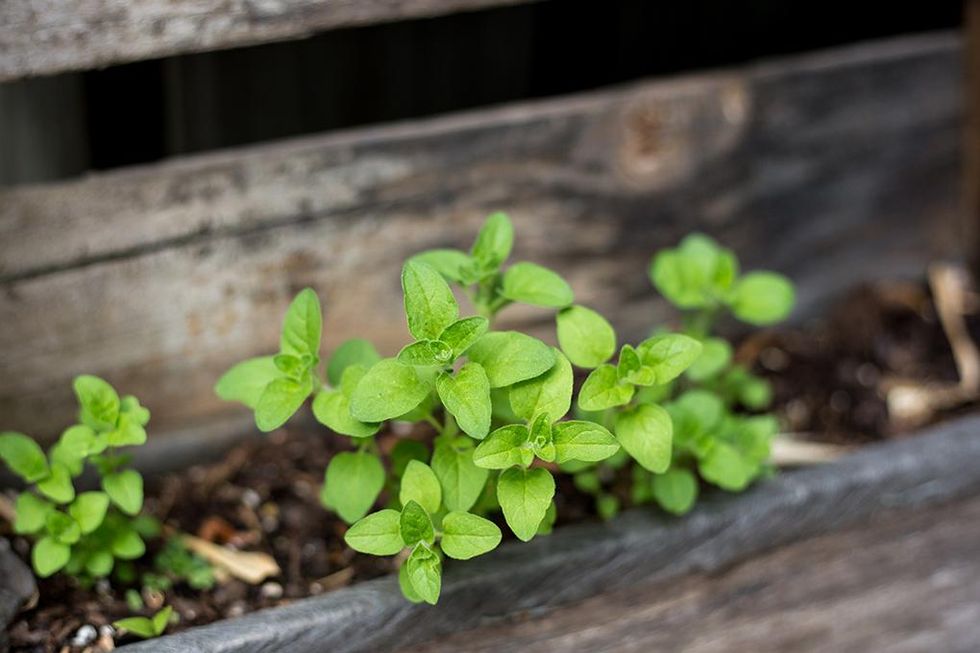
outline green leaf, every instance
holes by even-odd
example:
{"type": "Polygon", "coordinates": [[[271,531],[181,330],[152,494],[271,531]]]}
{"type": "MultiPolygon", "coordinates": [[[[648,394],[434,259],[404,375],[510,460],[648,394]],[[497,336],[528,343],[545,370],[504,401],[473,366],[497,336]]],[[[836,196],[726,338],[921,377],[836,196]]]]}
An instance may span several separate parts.
{"type": "Polygon", "coordinates": [[[400,529],[400,512],[392,509],[385,509],[367,516],[353,524],[344,536],[345,541],[353,550],[363,553],[380,556],[394,555],[401,551],[406,545],[402,539],[400,529]]]}
{"type": "Polygon", "coordinates": [[[704,390],[691,390],[684,393],[670,405],[670,411],[676,427],[686,432],[706,433],[713,429],[721,420],[725,413],[725,406],[721,399],[715,393],[704,390]]]}
{"type": "Polygon", "coordinates": [[[655,473],[662,473],[669,467],[672,447],[673,426],[670,416],[666,410],[656,404],[644,404],[617,415],[615,425],[615,434],[623,448],[644,468],[655,473]]]}
{"type": "Polygon", "coordinates": [[[415,501],[429,513],[434,514],[439,510],[442,500],[441,486],[438,478],[430,467],[424,463],[413,459],[407,465],[401,480],[399,500],[405,506],[411,501],[415,501]]]}
{"type": "Polygon", "coordinates": [[[789,315],[795,302],[795,294],[793,284],[785,277],[776,273],[759,271],[747,274],[738,281],[732,290],[730,304],[733,312],[738,319],[754,325],[762,326],[781,321],[789,315]]]}
{"type": "Polygon", "coordinates": [[[136,617],[130,617],[114,621],[113,626],[119,629],[123,629],[128,632],[141,638],[146,639],[155,637],[157,634],[152,620],[146,617],[138,616],[136,617]]]}
{"type": "Polygon", "coordinates": [[[554,462],[556,455],[553,442],[552,421],[548,414],[542,413],[537,416],[531,425],[528,441],[531,446],[532,452],[539,458],[547,462],[554,462]]]}
{"type": "Polygon", "coordinates": [[[398,576],[399,585],[403,595],[406,599],[412,603],[422,603],[423,599],[418,594],[415,590],[408,575],[408,565],[402,564],[399,569],[398,576]]]}
{"type": "Polygon", "coordinates": [[[342,375],[349,366],[360,365],[367,369],[382,359],[373,345],[369,340],[358,338],[353,338],[345,341],[334,351],[329,360],[327,367],[327,376],[329,383],[333,386],[338,386],[341,382],[342,375]]]}
{"type": "Polygon", "coordinates": [[[322,318],[320,304],[316,294],[311,288],[305,288],[297,294],[288,308],[284,319],[280,341],[280,353],[301,357],[305,355],[316,358],[319,354],[322,330],[322,318]]]}
{"type": "Polygon", "coordinates": [[[725,490],[734,492],[743,491],[752,478],[754,467],[746,462],[735,448],[725,442],[715,442],[705,457],[699,461],[698,467],[702,477],[707,481],[725,490]]]}
{"type": "Polygon", "coordinates": [[[360,438],[369,437],[377,432],[381,428],[379,423],[367,423],[356,420],[350,413],[350,401],[341,390],[322,390],[315,397],[312,406],[313,413],[317,421],[338,433],[352,437],[360,438]]]}
{"type": "Polygon", "coordinates": [[[486,372],[491,388],[508,386],[540,375],[549,370],[555,363],[555,357],[552,348],[536,338],[514,331],[488,332],[471,346],[467,353],[469,360],[481,364],[486,372]]]}
{"type": "Polygon", "coordinates": [[[470,253],[473,258],[484,268],[490,270],[496,270],[509,256],[512,248],[514,235],[512,223],[507,215],[502,212],[497,212],[490,215],[486,220],[477,236],[470,253]]]}
{"type": "Polygon", "coordinates": [[[358,384],[351,397],[350,406],[352,416],[362,422],[379,422],[398,417],[410,411],[426,399],[434,385],[433,381],[420,375],[415,369],[390,358],[382,360],[371,368],[358,384]]]}
{"type": "Polygon", "coordinates": [[[437,554],[425,546],[420,544],[414,548],[411,554],[405,563],[407,577],[416,595],[426,602],[433,605],[437,603],[441,588],[441,563],[437,554]]]}
{"type": "Polygon", "coordinates": [[[102,487],[112,502],[120,508],[125,514],[135,515],[141,511],[143,500],[143,480],[140,474],[134,470],[123,470],[105,476],[102,480],[102,487]]]}
{"type": "Polygon", "coordinates": [[[274,380],[283,376],[275,365],[273,356],[264,356],[246,360],[237,364],[230,369],[220,378],[215,386],[215,392],[222,400],[239,402],[251,408],[255,409],[266,386],[274,380]]]}
{"type": "Polygon", "coordinates": [[[109,498],[104,492],[90,491],[79,494],[68,509],[70,514],[79,525],[83,534],[91,533],[102,524],[109,505],[109,498]]]}
{"type": "Polygon", "coordinates": [[[302,359],[297,356],[289,354],[278,354],[273,357],[273,362],[278,371],[287,376],[292,378],[299,379],[307,368],[302,359]]]}
{"type": "Polygon", "coordinates": [[[145,545],[142,539],[134,529],[128,527],[115,534],[111,543],[111,549],[114,556],[124,560],[130,560],[140,558],[145,552],[145,545]]]}
{"type": "Polygon", "coordinates": [[[120,407],[120,398],[110,384],[100,378],[89,375],[82,375],[75,378],[73,387],[81,408],[81,421],[96,430],[108,430],[114,428],[119,415],[120,407]]]}
{"type": "Polygon", "coordinates": [[[542,266],[533,263],[523,262],[512,265],[504,274],[500,293],[504,298],[514,301],[542,307],[561,308],[568,306],[574,301],[574,293],[566,281],[558,274],[542,266]]]}
{"type": "Polygon", "coordinates": [[[550,473],[543,468],[523,469],[513,467],[501,473],[497,486],[497,496],[507,524],[518,538],[523,541],[528,541],[534,537],[551,503],[555,490],[555,482],[550,473]]]}
{"type": "Polygon", "coordinates": [[[475,316],[458,320],[447,326],[439,336],[439,340],[448,345],[453,351],[453,360],[464,354],[487,330],[490,322],[485,318],[480,316],[475,316]]]}
{"type": "Polygon", "coordinates": [[[30,534],[35,533],[44,527],[48,514],[54,510],[54,505],[29,492],[25,491],[18,495],[15,506],[16,518],[14,522],[14,531],[19,534],[30,534]]]}
{"type": "Polygon", "coordinates": [[[37,575],[42,578],[48,577],[64,567],[68,563],[71,553],[70,547],[57,541],[51,537],[45,536],[36,542],[32,550],[32,565],[37,575]]]}
{"type": "Polygon", "coordinates": [[[517,383],[510,387],[509,401],[514,413],[525,420],[532,421],[538,414],[547,413],[554,419],[560,419],[568,413],[571,407],[574,376],[570,362],[562,352],[553,348],[556,362],[551,369],[538,377],[517,383]]]}
{"type": "Polygon", "coordinates": [[[632,384],[620,381],[616,367],[608,364],[604,364],[593,370],[587,378],[579,392],[578,403],[581,409],[587,411],[601,411],[613,407],[628,404],[634,393],[634,388],[632,384]]]}
{"type": "Polygon", "coordinates": [[[434,539],[434,529],[431,519],[425,509],[413,500],[409,500],[404,506],[400,514],[399,529],[401,538],[407,546],[413,546],[421,542],[432,543],[434,539]]]}
{"type": "Polygon", "coordinates": [[[158,636],[162,634],[165,630],[170,621],[173,610],[171,606],[165,606],[153,616],[151,620],[152,622],[154,633],[158,636]]]}
{"type": "Polygon", "coordinates": [[[710,238],[701,234],[692,234],[684,239],[678,248],[658,253],[651,264],[650,277],[657,289],[669,300],[681,309],[703,308],[715,306],[718,298],[729,289],[738,271],[737,263],[731,252],[720,247],[710,238]]]}
{"type": "Polygon", "coordinates": [[[433,249],[421,253],[411,258],[412,259],[429,265],[437,271],[448,280],[461,283],[465,280],[462,270],[472,265],[473,261],[470,256],[461,251],[453,249],[433,249]]]}
{"type": "Polygon", "coordinates": [[[604,317],[594,310],[579,305],[575,305],[562,309],[556,317],[558,343],[572,364],[585,368],[595,368],[608,360],[615,353],[617,341],[614,329],[604,317]]]}
{"type": "Polygon", "coordinates": [[[701,382],[715,377],[729,365],[732,357],[732,349],[728,342],[720,338],[707,338],[702,343],[702,352],[696,360],[686,371],[686,376],[694,382],[701,382]]]}
{"type": "Polygon", "coordinates": [[[325,473],[325,480],[321,495],[321,501],[327,507],[333,510],[347,523],[352,523],[364,517],[373,505],[384,486],[385,474],[381,461],[376,456],[366,452],[341,452],[332,458],[325,473]]]}
{"type": "Polygon", "coordinates": [[[83,425],[74,425],[64,431],[58,441],[50,451],[49,456],[52,462],[60,463],[67,468],[72,476],[77,476],[82,472],[85,460],[89,455],[101,453],[106,447],[108,439],[99,437],[90,427],[83,425]]]}
{"type": "Polygon", "coordinates": [[[490,426],[492,406],[490,396],[490,387],[487,375],[482,366],[474,362],[469,362],[461,367],[454,376],[444,372],[437,378],[437,391],[440,399],[448,412],[454,416],[460,428],[473,438],[482,439],[488,434],[490,426]]]}
{"type": "Polygon", "coordinates": [[[658,504],[667,512],[677,515],[687,514],[694,505],[698,494],[698,485],[696,477],[686,469],[679,468],[667,470],[664,474],[653,476],[652,487],[653,495],[658,504]]]}
{"type": "Polygon", "coordinates": [[[109,432],[106,439],[108,446],[116,447],[123,446],[136,446],[144,444],[147,438],[146,432],[143,426],[139,423],[139,419],[136,414],[122,412],[119,417],[116,428],[109,432]]]}
{"type": "Polygon", "coordinates": [[[0,457],[13,472],[30,484],[46,477],[49,473],[48,463],[43,451],[35,441],[26,435],[15,432],[2,432],[0,436],[0,457]]]}
{"type": "Polygon", "coordinates": [[[113,569],[115,560],[111,552],[106,550],[93,551],[85,563],[85,570],[92,576],[98,578],[108,576],[113,569]]]}
{"type": "Polygon", "coordinates": [[[620,380],[639,385],[652,385],[656,380],[656,376],[653,370],[642,365],[639,355],[635,349],[630,345],[627,344],[622,347],[617,366],[617,375],[620,380]]]}
{"type": "Polygon", "coordinates": [[[545,516],[538,528],[537,533],[539,535],[547,535],[551,533],[555,522],[557,518],[557,509],[554,502],[551,502],[546,511],[545,516]]]}
{"type": "Polygon", "coordinates": [[[596,462],[607,459],[618,451],[620,446],[615,437],[606,429],[600,425],[589,421],[568,421],[554,424],[554,443],[556,451],[556,462],[562,464],[573,460],[584,462],[596,462]]]}
{"type": "Polygon", "coordinates": [[[620,505],[619,500],[615,495],[603,493],[596,498],[596,506],[597,512],[600,518],[607,521],[615,517],[620,512],[620,505]]]}
{"type": "Polygon", "coordinates": [[[71,545],[77,543],[81,536],[81,530],[79,524],[71,517],[62,512],[54,510],[48,513],[45,522],[45,532],[57,541],[64,544],[71,545]]]}
{"type": "Polygon", "coordinates": [[[478,466],[473,461],[473,447],[459,449],[450,442],[441,442],[436,445],[432,460],[432,468],[441,483],[443,503],[450,511],[467,511],[475,504],[485,486],[489,471],[478,466]]]}
{"type": "Polygon", "coordinates": [[[432,267],[416,260],[409,260],[403,268],[401,279],[404,296],[404,305],[410,333],[418,340],[436,340],[444,329],[458,319],[458,305],[445,279],[432,267]]]}
{"type": "Polygon", "coordinates": [[[63,504],[71,502],[75,497],[75,491],[73,486],[69,469],[65,466],[59,463],[53,463],[50,467],[50,475],[37,483],[36,487],[44,495],[57,503],[63,504]]]}
{"type": "Polygon", "coordinates": [[[419,367],[445,367],[454,361],[453,350],[449,345],[438,340],[422,340],[408,345],[401,350],[397,356],[397,360],[402,364],[419,367]]]}
{"type": "Polygon", "coordinates": [[[477,446],[473,454],[473,462],[479,467],[486,469],[505,469],[514,465],[529,465],[533,459],[533,454],[527,445],[529,430],[524,425],[507,425],[496,430],[477,446]]]}
{"type": "Polygon", "coordinates": [[[681,334],[663,334],[651,338],[640,344],[637,348],[642,363],[656,375],[656,383],[660,385],[665,384],[676,378],[695,362],[700,357],[702,350],[702,344],[695,339],[681,334]]]}
{"type": "Polygon", "coordinates": [[[466,560],[487,553],[498,546],[502,538],[502,534],[499,528],[492,522],[481,517],[464,512],[455,511],[447,514],[443,519],[442,526],[443,534],[441,545],[443,552],[448,556],[455,559],[466,560]]]}
{"type": "Polygon", "coordinates": [[[262,393],[255,410],[255,421],[258,428],[264,432],[270,432],[282,426],[297,412],[311,392],[312,386],[310,379],[300,382],[290,378],[280,378],[270,382],[262,393]]]}

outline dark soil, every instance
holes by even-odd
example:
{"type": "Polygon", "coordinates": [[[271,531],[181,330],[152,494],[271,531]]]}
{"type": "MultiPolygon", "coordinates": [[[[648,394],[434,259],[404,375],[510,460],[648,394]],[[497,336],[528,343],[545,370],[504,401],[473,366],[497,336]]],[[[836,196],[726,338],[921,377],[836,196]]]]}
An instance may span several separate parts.
{"type": "MultiPolygon", "coordinates": [[[[216,464],[196,467],[164,480],[147,495],[146,510],[174,528],[241,549],[268,553],[277,560],[283,575],[255,587],[233,579],[205,592],[177,586],[165,597],[182,618],[169,632],[326,592],[393,571],[395,560],[355,554],[342,544],[345,525],[321,507],[318,496],[323,474],[332,453],[346,446],[345,440],[303,429],[282,431],[241,445],[216,464]]],[[[930,381],[956,381],[956,371],[951,351],[924,286],[912,284],[861,289],[836,307],[825,321],[800,328],[765,331],[744,340],[737,351],[737,358],[773,382],[776,408],[791,431],[818,434],[820,439],[836,442],[862,443],[902,434],[902,428],[889,423],[885,400],[888,384],[896,378],[930,381]]],[[[13,623],[10,632],[13,651],[54,651],[109,650],[112,637],[105,637],[84,647],[68,646],[74,636],[85,623],[98,627],[131,614],[120,590],[105,588],[82,590],[61,577],[39,581],[39,602],[13,623]]],[[[594,516],[593,499],[578,492],[568,477],[559,477],[559,524],[594,516]]],[[[28,542],[14,536],[14,547],[27,558],[28,542]]],[[[390,447],[397,437],[389,432],[378,439],[383,449],[390,447]]],[[[407,435],[420,438],[431,437],[431,431],[424,425],[407,435]]],[[[150,607],[163,598],[148,596],[150,607]]]]}

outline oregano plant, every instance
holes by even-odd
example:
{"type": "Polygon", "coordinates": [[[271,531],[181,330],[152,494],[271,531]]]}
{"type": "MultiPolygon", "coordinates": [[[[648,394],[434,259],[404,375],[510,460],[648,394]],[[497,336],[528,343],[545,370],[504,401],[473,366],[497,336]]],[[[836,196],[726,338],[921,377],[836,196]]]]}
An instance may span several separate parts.
{"type": "Polygon", "coordinates": [[[634,463],[634,501],[656,500],[675,513],[689,509],[698,486],[689,461],[693,449],[705,448],[701,476],[730,489],[740,484],[731,479],[732,457],[714,441],[717,423],[740,424],[739,442],[753,440],[752,456],[763,454],[767,423],[757,416],[709,415],[706,396],[727,407],[731,396],[751,407],[765,403],[765,388],[746,371],[728,364],[728,343],[711,339],[706,330],[721,307],[728,307],[745,320],[766,321],[780,313],[774,302],[755,296],[777,277],[738,276],[734,257],[720,252],[721,263],[706,264],[699,249],[695,262],[667,263],[666,283],[693,311],[682,333],[658,332],[639,344],[620,346],[614,328],[595,310],[576,304],[570,285],[555,272],[532,263],[505,265],[513,247],[514,228],[505,214],[495,213],[486,220],[469,251],[438,249],[411,257],[400,271],[408,341],[395,355],[383,357],[363,338],[344,341],[321,366],[322,315],[316,294],[308,288],[299,293],[286,311],[278,354],[248,360],[230,369],[215,386],[219,396],[252,407],[257,426],[265,432],[280,427],[311,397],[315,419],[350,441],[350,450],[335,454],[325,471],[321,502],[351,525],[344,539],[351,548],[367,554],[400,557],[399,586],[410,601],[436,603],[440,592],[443,557],[465,560],[493,550],[503,535],[491,518],[498,510],[510,531],[523,542],[550,531],[556,517],[554,471],[573,472],[576,486],[597,496],[599,513],[609,517],[619,509],[619,499],[606,489],[608,474],[634,463]],[[493,330],[497,313],[515,301],[556,310],[557,348],[523,332],[493,330]],[[390,422],[427,423],[436,433],[430,441],[402,437],[384,457],[374,437],[390,422]],[[574,402],[575,367],[591,370],[574,402]],[[475,312],[467,316],[451,284],[475,312]],[[372,512],[384,492],[387,505],[372,512]],[[690,287],[712,283],[711,290],[690,287]]]}
{"type": "Polygon", "coordinates": [[[35,574],[43,578],[62,570],[77,578],[92,579],[108,576],[119,562],[140,558],[145,552],[144,538],[156,532],[156,522],[138,517],[143,503],[143,479],[136,470],[129,468],[130,456],[119,449],[145,444],[149,411],[133,396],[120,397],[114,388],[99,377],[84,375],[74,379],[73,388],[80,406],[79,423],[67,428],[47,453],[31,438],[21,433],[7,432],[0,434],[0,459],[30,487],[17,496],[14,531],[34,538],[31,559],[35,574]],[[100,490],[77,492],[73,480],[81,475],[86,465],[91,465],[100,477],[100,490]]]}
{"type": "MultiPolygon", "coordinates": [[[[729,491],[742,491],[755,479],[767,473],[771,441],[778,429],[777,419],[763,412],[772,400],[768,383],[733,361],[732,345],[712,332],[718,318],[727,313],[751,325],[765,327],[787,317],[794,303],[794,288],[787,278],[772,272],[758,271],[741,275],[736,255],[700,233],[687,236],[677,248],[664,250],[653,258],[649,274],[656,289],[682,313],[682,333],[658,332],[635,347],[624,345],[615,364],[591,358],[593,368],[578,397],[578,411],[609,426],[632,461],[632,503],[655,502],[668,512],[683,515],[695,505],[701,480],[729,491]]],[[[617,509],[607,488],[623,461],[611,460],[599,466],[570,465],[564,469],[575,474],[576,486],[596,496],[599,512],[610,517],[617,509]]],[[[579,327],[567,330],[570,348],[588,351],[588,331],[579,327]]]]}

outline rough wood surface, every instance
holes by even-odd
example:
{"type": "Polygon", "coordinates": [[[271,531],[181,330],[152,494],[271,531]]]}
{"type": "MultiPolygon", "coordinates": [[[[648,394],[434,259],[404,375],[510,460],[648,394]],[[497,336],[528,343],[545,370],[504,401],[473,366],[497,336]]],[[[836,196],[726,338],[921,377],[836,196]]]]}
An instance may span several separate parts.
{"type": "Polygon", "coordinates": [[[528,0],[71,0],[63,3],[46,0],[4,0],[0,5],[0,81],[73,70],[82,70],[143,59],[242,46],[305,37],[319,31],[366,24],[432,16],[532,1],[528,0]]]}
{"type": "MultiPolygon", "coordinates": [[[[397,271],[406,255],[434,246],[467,246],[486,212],[503,208],[513,213],[518,233],[516,257],[534,260],[568,275],[580,301],[605,312],[629,339],[643,335],[665,314],[645,275],[650,255],[696,228],[713,234],[738,251],[746,266],[781,269],[799,284],[800,316],[861,279],[920,274],[927,262],[956,249],[960,175],[962,47],[954,34],[936,34],[869,44],[730,70],[645,83],[602,92],[237,150],[99,175],[71,182],[0,191],[0,412],[6,426],[51,438],[75,413],[68,381],[82,371],[103,375],[120,388],[143,397],[153,412],[153,434],[210,423],[242,412],[215,399],[211,384],[233,362],[275,349],[280,317],[292,294],[305,285],[316,287],[325,305],[325,350],[354,335],[375,339],[383,351],[395,352],[406,336],[397,271]]],[[[503,312],[504,323],[527,325],[553,340],[550,313],[514,307],[503,312]]]]}
{"type": "MultiPolygon", "coordinates": [[[[914,598],[930,597],[946,583],[950,593],[938,606],[920,605],[917,620],[905,622],[902,632],[938,630],[938,619],[973,619],[967,626],[950,623],[948,646],[912,650],[958,650],[952,637],[977,628],[977,579],[950,581],[949,571],[976,571],[977,498],[980,494],[980,417],[972,416],[923,431],[922,435],[866,448],[835,463],[780,476],[739,495],[712,494],[683,519],[671,519],[651,509],[628,511],[609,523],[586,523],[560,528],[552,535],[525,544],[510,542],[489,554],[458,565],[447,563],[440,603],[434,607],[408,604],[400,595],[396,579],[387,578],[132,646],[125,651],[163,653],[190,651],[205,653],[349,653],[397,649],[522,615],[529,616],[611,592],[629,592],[658,583],[665,589],[687,575],[714,576],[742,561],[807,538],[825,536],[873,520],[885,513],[902,511],[896,521],[883,522],[882,536],[868,535],[870,541],[883,543],[891,536],[902,538],[883,555],[899,556],[891,568],[904,567],[904,575],[874,594],[875,584],[885,578],[884,570],[866,569],[847,586],[836,575],[871,564],[877,554],[825,540],[825,555],[780,577],[787,617],[804,618],[809,608],[816,619],[822,607],[863,592],[855,601],[903,601],[890,590],[909,591],[914,598]],[[901,525],[905,519],[936,531],[935,551],[917,548],[921,538],[901,525]],[[936,506],[973,497],[961,512],[927,514],[936,506]],[[972,518],[973,526],[951,524],[958,518],[972,518]],[[929,557],[952,557],[949,565],[929,557]],[[840,558],[856,557],[852,565],[840,558]],[[916,510],[926,517],[909,517],[916,510]],[[957,543],[957,535],[970,536],[957,543]]],[[[668,618],[697,627],[699,614],[708,620],[743,614],[747,603],[757,602],[759,611],[779,600],[769,595],[772,565],[787,564],[784,559],[734,574],[739,588],[684,603],[681,596],[667,611],[668,618]],[[753,594],[754,576],[762,587],[753,594]]],[[[750,642],[751,628],[735,620],[738,635],[750,642]]],[[[636,603],[632,609],[655,616],[657,607],[636,603]]],[[[726,650],[773,650],[768,647],[731,647],[726,650]]],[[[644,601],[658,594],[640,590],[644,601]]],[[[873,613],[873,606],[863,606],[864,614],[873,613]]]]}
{"type": "Polygon", "coordinates": [[[864,653],[868,651],[969,653],[975,651],[980,640],[980,556],[976,555],[980,534],[980,499],[975,498],[945,508],[893,515],[838,533],[822,536],[767,553],[716,575],[695,575],[667,583],[655,583],[606,594],[542,615],[525,615],[511,622],[462,632],[409,650],[413,653],[498,652],[512,651],[526,653],[561,651],[565,653],[680,651],[691,653],[751,651],[864,653]]]}

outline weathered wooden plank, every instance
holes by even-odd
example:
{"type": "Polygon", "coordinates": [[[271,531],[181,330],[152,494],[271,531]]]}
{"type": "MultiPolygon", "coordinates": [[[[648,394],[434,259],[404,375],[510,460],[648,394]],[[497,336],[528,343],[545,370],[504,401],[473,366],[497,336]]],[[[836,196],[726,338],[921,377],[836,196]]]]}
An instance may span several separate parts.
{"type": "MultiPolygon", "coordinates": [[[[598,93],[202,156],[69,182],[0,192],[0,240],[6,243],[0,261],[0,408],[6,425],[50,436],[73,412],[67,381],[76,373],[92,371],[147,399],[157,432],[210,421],[237,410],[217,402],[209,389],[219,373],[234,361],[274,348],[279,317],[292,292],[309,283],[325,300],[327,349],[353,334],[373,338],[389,353],[405,338],[397,271],[404,256],[430,246],[468,244],[485,212],[500,208],[511,211],[518,228],[518,257],[534,259],[568,275],[581,300],[607,313],[629,338],[644,334],[663,312],[644,274],[650,254],[696,228],[710,231],[737,249],[749,266],[764,265],[785,271],[800,284],[801,315],[857,280],[878,276],[918,274],[931,258],[950,251],[957,238],[960,131],[960,43],[950,34],[883,42],[734,70],[653,82],[598,93]]],[[[514,309],[504,317],[550,335],[548,312],[514,309]]]]}
{"type": "Polygon", "coordinates": [[[601,595],[552,612],[463,632],[407,650],[417,653],[446,653],[458,651],[587,652],[615,651],[619,652],[678,651],[701,653],[729,651],[834,652],[897,651],[974,651],[980,639],[980,558],[976,552],[980,534],[980,498],[944,508],[890,516],[843,532],[823,536],[770,552],[714,576],[696,575],[668,583],[653,583],[601,595]]]}
{"type": "Polygon", "coordinates": [[[81,70],[149,58],[235,47],[273,41],[302,38],[317,32],[336,28],[425,17],[528,2],[533,0],[275,0],[258,2],[254,0],[77,0],[71,2],[51,2],[47,0],[5,0],[0,6],[0,81],[74,70],[81,70]]]}

